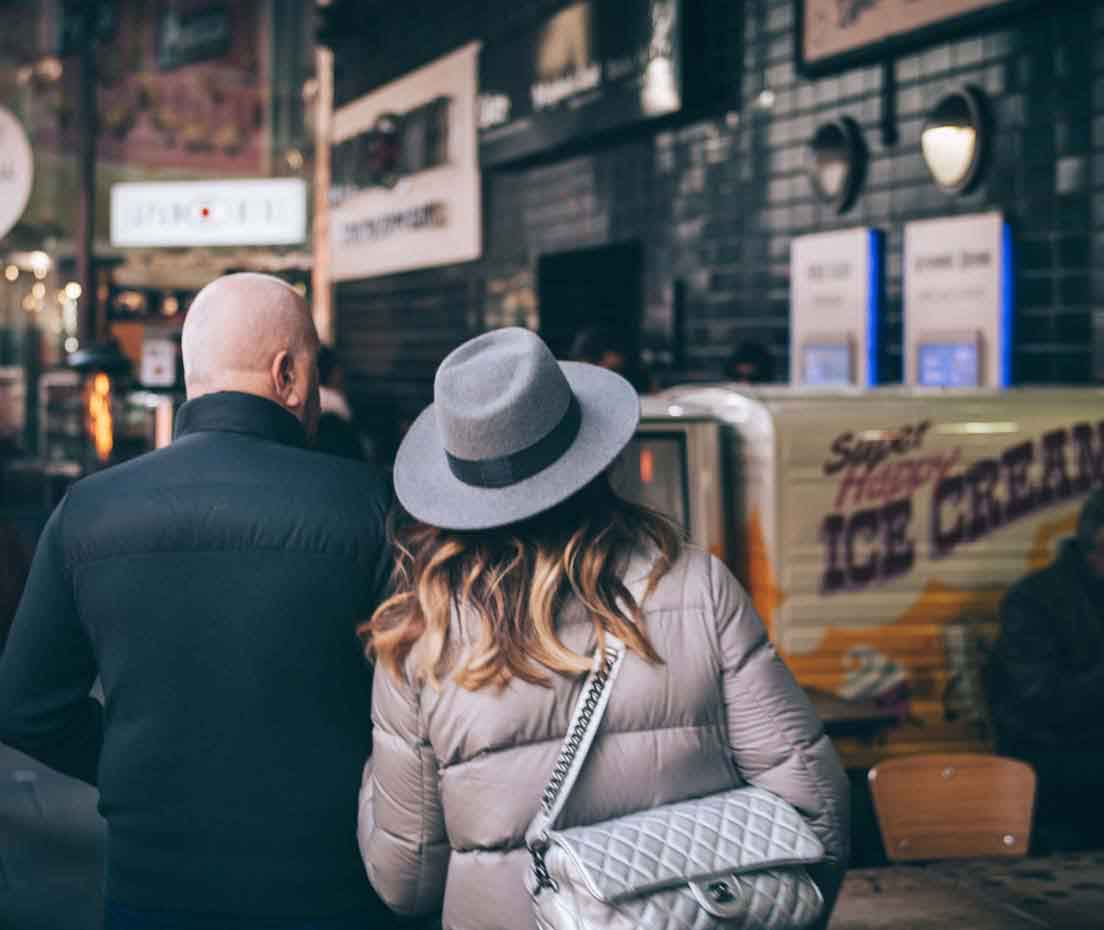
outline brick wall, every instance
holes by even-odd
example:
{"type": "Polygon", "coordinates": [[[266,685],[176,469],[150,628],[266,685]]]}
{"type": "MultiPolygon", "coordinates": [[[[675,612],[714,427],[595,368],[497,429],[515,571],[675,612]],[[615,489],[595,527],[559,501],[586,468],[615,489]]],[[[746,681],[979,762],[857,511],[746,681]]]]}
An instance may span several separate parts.
{"type": "MultiPolygon", "coordinates": [[[[698,0],[706,5],[709,41],[703,60],[719,91],[704,112],[521,169],[484,171],[485,257],[475,264],[344,285],[338,291],[339,337],[361,395],[398,394],[401,408],[413,410],[429,397],[433,367],[448,348],[480,328],[536,319],[535,270],[539,254],[632,239],[643,242],[645,257],[645,344],[662,350],[670,340],[676,292],[685,313],[685,367],[668,377],[715,375],[735,343],[750,336],[770,343],[784,372],[788,365],[788,254],[793,235],[868,224],[886,230],[886,315],[880,371],[886,383],[900,379],[902,224],[923,217],[1002,209],[1014,229],[1017,301],[1013,379],[1020,383],[1089,382],[1093,376],[1093,332],[1104,332],[1096,306],[1104,308],[1104,5],[1084,0],[1045,3],[1010,23],[900,56],[895,66],[898,141],[884,146],[880,130],[883,70],[872,65],[809,81],[794,73],[792,0],[698,0]],[[967,196],[946,196],[931,183],[918,146],[923,117],[943,94],[967,82],[983,89],[991,101],[996,131],[993,155],[981,184],[967,196]],[[807,142],[821,122],[845,114],[859,121],[870,153],[867,180],[853,207],[841,216],[814,199],[805,171],[807,142]]],[[[473,38],[494,39],[560,6],[555,0],[425,0],[406,4],[373,6],[371,42],[339,49],[338,101],[351,99],[473,38]]]]}

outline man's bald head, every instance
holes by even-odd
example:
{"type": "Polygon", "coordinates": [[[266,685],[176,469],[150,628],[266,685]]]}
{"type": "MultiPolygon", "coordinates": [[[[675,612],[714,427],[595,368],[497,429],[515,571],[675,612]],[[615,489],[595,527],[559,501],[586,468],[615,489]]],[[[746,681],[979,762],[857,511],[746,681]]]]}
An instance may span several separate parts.
{"type": "Polygon", "coordinates": [[[189,309],[182,335],[182,350],[188,398],[220,391],[237,391],[259,395],[280,404],[296,415],[311,432],[317,419],[317,370],[315,361],[320,341],[304,300],[292,287],[274,276],[242,272],[218,278],[200,291],[189,309]]]}

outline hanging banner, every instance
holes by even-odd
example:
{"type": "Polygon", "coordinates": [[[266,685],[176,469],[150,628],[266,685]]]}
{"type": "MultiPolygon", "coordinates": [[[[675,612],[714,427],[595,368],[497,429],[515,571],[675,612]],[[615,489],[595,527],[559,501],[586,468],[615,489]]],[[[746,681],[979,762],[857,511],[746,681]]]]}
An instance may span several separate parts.
{"type": "Polygon", "coordinates": [[[334,112],[330,220],[333,280],[342,281],[473,260],[481,256],[481,197],[476,145],[476,89],[478,46],[475,42],[341,108],[334,112]]]}
{"type": "Polygon", "coordinates": [[[20,219],[27,205],[33,184],[34,168],[33,154],[27,135],[18,119],[8,110],[0,107],[0,237],[5,236],[20,219]]]}
{"type": "Polygon", "coordinates": [[[566,7],[535,28],[485,47],[480,60],[480,160],[485,164],[500,163],[550,149],[567,141],[678,111],[682,105],[681,0],[583,0],[566,7]]]}

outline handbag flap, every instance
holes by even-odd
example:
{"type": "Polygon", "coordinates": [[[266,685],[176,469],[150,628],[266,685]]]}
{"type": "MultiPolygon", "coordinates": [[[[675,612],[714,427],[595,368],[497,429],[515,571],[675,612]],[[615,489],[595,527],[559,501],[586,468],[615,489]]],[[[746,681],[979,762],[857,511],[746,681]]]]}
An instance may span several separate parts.
{"type": "Polygon", "coordinates": [[[551,877],[567,881],[579,878],[566,870],[581,872],[591,895],[607,903],[662,888],[773,867],[813,863],[824,858],[824,848],[802,816],[789,803],[761,788],[745,787],[702,798],[659,807],[600,823],[552,832],[547,863],[551,877]],[[562,849],[564,856],[552,854],[562,849]]]}

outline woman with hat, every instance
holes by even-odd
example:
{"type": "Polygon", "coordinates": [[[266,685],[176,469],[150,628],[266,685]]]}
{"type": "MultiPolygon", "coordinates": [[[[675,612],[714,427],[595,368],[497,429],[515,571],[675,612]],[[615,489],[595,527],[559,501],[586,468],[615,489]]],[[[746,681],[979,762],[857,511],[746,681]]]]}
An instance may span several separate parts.
{"type": "Polygon", "coordinates": [[[562,816],[561,826],[587,824],[752,783],[786,799],[806,817],[829,856],[813,875],[829,905],[835,897],[847,853],[847,783],[838,759],[803,693],[776,654],[746,593],[721,561],[686,545],[668,520],[615,496],[605,474],[633,435],[639,419],[639,397],[623,377],[593,365],[555,361],[545,344],[528,330],[512,328],[477,336],[448,355],[436,374],[433,404],[420,415],[399,448],[394,474],[397,497],[412,519],[397,530],[393,592],[362,630],[375,661],[374,750],[362,787],[359,835],[369,877],[384,900],[399,914],[441,914],[444,930],[531,930],[534,924],[525,885],[530,859],[524,841],[597,650],[616,638],[626,649],[601,727],[562,816]]]}

